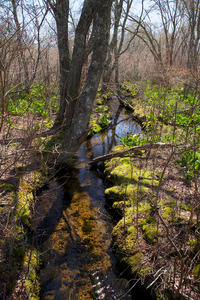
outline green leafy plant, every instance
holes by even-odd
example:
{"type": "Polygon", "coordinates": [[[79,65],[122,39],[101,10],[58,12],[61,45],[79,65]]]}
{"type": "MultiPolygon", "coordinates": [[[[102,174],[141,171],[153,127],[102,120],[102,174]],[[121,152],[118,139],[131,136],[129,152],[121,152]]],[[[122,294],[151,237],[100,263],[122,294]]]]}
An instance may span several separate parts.
{"type": "Polygon", "coordinates": [[[58,96],[56,93],[52,94],[52,98],[50,101],[46,98],[44,90],[44,86],[40,85],[41,84],[36,84],[36,85],[32,87],[29,94],[28,94],[18,95],[10,99],[8,105],[8,111],[14,114],[20,115],[25,114],[29,111],[30,112],[34,114],[37,114],[41,116],[49,116],[51,110],[58,110],[58,96]]]}
{"type": "Polygon", "coordinates": [[[106,114],[104,114],[100,117],[99,121],[101,125],[102,129],[103,128],[109,125],[110,122],[106,116],[106,114]]]}
{"type": "Polygon", "coordinates": [[[146,139],[141,137],[140,135],[136,134],[135,134],[131,136],[127,135],[127,136],[123,138],[124,137],[119,137],[119,139],[125,146],[129,148],[143,144],[146,142],[146,139]]]}
{"type": "Polygon", "coordinates": [[[188,183],[193,179],[194,174],[198,176],[199,176],[200,172],[200,152],[194,152],[194,150],[189,150],[183,154],[180,160],[176,160],[176,161],[185,171],[185,178],[188,183]]]}
{"type": "Polygon", "coordinates": [[[101,131],[102,129],[102,127],[98,124],[94,121],[96,120],[91,120],[90,123],[92,127],[89,133],[89,135],[97,133],[101,131]]]}

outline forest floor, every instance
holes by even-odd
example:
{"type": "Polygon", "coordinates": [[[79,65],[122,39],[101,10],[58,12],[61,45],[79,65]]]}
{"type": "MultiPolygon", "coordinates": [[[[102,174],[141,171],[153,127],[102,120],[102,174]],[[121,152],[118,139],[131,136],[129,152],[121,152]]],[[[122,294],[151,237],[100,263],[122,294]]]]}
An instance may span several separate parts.
{"type": "MultiPolygon", "coordinates": [[[[20,118],[16,116],[12,116],[12,128],[6,127],[0,136],[1,159],[0,196],[0,267],[1,271],[0,276],[0,298],[5,299],[28,299],[31,293],[35,293],[25,283],[28,278],[33,283],[37,282],[36,277],[32,278],[28,277],[27,272],[29,272],[30,266],[24,263],[26,247],[26,238],[22,235],[30,228],[30,215],[27,216],[25,210],[32,214],[32,209],[27,208],[26,203],[19,204],[19,195],[24,192],[27,194],[34,193],[35,189],[41,185],[41,166],[45,171],[45,167],[42,162],[43,155],[41,151],[52,132],[49,128],[50,126],[41,118],[30,115],[26,117],[20,118]]],[[[161,150],[152,150],[149,154],[148,159],[142,158],[137,161],[140,168],[147,168],[153,172],[161,174],[167,164],[161,187],[159,193],[159,197],[166,200],[174,199],[183,203],[187,206],[192,204],[200,202],[200,197],[193,182],[186,184],[183,171],[174,159],[179,157],[175,157],[169,162],[169,150],[161,150]]],[[[149,247],[148,251],[155,251],[155,245],[147,245],[146,243],[145,247],[149,247]]],[[[27,204],[34,208],[35,197],[31,203],[27,204]]],[[[197,285],[199,278],[194,278],[197,285]]],[[[181,232],[181,228],[176,233],[181,232]]]]}

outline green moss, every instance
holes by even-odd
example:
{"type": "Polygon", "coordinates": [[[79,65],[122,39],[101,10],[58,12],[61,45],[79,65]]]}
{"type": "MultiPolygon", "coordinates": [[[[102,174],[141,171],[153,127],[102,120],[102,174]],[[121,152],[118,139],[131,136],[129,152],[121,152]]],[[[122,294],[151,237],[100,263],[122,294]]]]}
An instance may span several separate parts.
{"type": "Polygon", "coordinates": [[[112,159],[108,164],[107,162],[105,166],[106,168],[106,172],[109,172],[109,177],[116,181],[120,183],[127,183],[131,181],[136,181],[140,183],[141,184],[147,185],[151,185],[153,181],[153,186],[158,186],[159,182],[158,180],[153,180],[153,177],[155,177],[155,174],[153,174],[147,169],[138,169],[134,164],[130,162],[130,157],[125,157],[127,158],[119,159],[119,158],[114,160],[112,159]]]}
{"type": "Polygon", "coordinates": [[[0,192],[6,194],[4,193],[12,192],[14,189],[14,185],[13,184],[3,183],[5,184],[1,184],[0,187],[0,192]]]}
{"type": "Polygon", "coordinates": [[[152,273],[152,267],[144,265],[143,265],[138,272],[138,274],[140,277],[144,277],[144,278],[152,273]]]}
{"type": "Polygon", "coordinates": [[[149,190],[150,189],[141,185],[137,186],[132,184],[129,184],[126,189],[126,192],[128,196],[129,196],[132,201],[136,202],[140,197],[145,195],[148,194],[149,190]]]}
{"type": "Polygon", "coordinates": [[[193,274],[198,278],[200,278],[200,264],[197,264],[193,269],[193,274]]]}
{"type": "Polygon", "coordinates": [[[118,242],[118,247],[121,252],[126,254],[128,257],[128,255],[130,256],[137,252],[138,246],[136,236],[136,234],[128,234],[124,240],[117,240],[118,242]]]}
{"type": "Polygon", "coordinates": [[[130,234],[135,234],[136,232],[136,228],[132,225],[127,229],[127,233],[130,234]]]}
{"type": "Polygon", "coordinates": [[[113,148],[112,148],[111,152],[114,153],[122,151],[127,149],[124,145],[120,144],[122,145],[118,145],[113,148]]]}
{"type": "Polygon", "coordinates": [[[125,198],[130,200],[133,204],[137,202],[138,198],[140,198],[145,195],[148,194],[149,189],[145,187],[141,186],[137,186],[132,184],[128,184],[128,185],[124,187],[122,186],[114,186],[105,190],[105,194],[108,196],[117,200],[123,199],[125,198]]]}
{"type": "Polygon", "coordinates": [[[180,206],[182,210],[187,211],[191,211],[192,210],[192,206],[190,206],[180,203],[180,206]]]}
{"type": "Polygon", "coordinates": [[[56,136],[57,135],[50,136],[46,142],[45,141],[45,145],[44,150],[47,150],[49,153],[49,151],[54,149],[56,147],[54,146],[59,146],[60,144],[63,140],[68,131],[68,129],[64,130],[63,130],[61,134],[60,132],[60,134],[56,136]]]}
{"type": "Polygon", "coordinates": [[[160,234],[160,231],[151,224],[145,224],[141,226],[141,227],[143,234],[144,239],[148,242],[153,244],[156,243],[157,239],[160,234]]]}
{"type": "Polygon", "coordinates": [[[175,215],[175,210],[172,208],[167,206],[165,207],[164,208],[164,213],[163,211],[162,217],[168,220],[169,221],[173,221],[175,217],[176,213],[175,215]]]}
{"type": "Polygon", "coordinates": [[[195,247],[197,244],[197,240],[195,239],[191,239],[190,241],[189,239],[188,245],[192,247],[195,247]]]}
{"type": "Polygon", "coordinates": [[[24,181],[20,183],[20,187],[23,191],[27,191],[31,192],[33,189],[33,187],[26,182],[24,181]]]}
{"type": "Polygon", "coordinates": [[[23,265],[28,270],[28,274],[25,282],[25,286],[28,294],[28,298],[31,299],[36,300],[40,299],[39,295],[40,289],[39,281],[38,279],[37,272],[39,268],[39,253],[37,250],[33,249],[34,250],[29,250],[25,253],[23,265]]]}
{"type": "Polygon", "coordinates": [[[23,208],[27,208],[25,209],[29,208],[30,204],[32,204],[33,200],[33,196],[32,192],[28,192],[28,191],[26,192],[22,191],[18,193],[18,197],[17,206],[18,209],[23,208]]]}
{"type": "Polygon", "coordinates": [[[52,128],[53,124],[53,121],[48,121],[50,122],[46,122],[45,121],[44,126],[49,129],[52,128]]]}
{"type": "Polygon", "coordinates": [[[150,215],[146,215],[148,216],[144,219],[138,219],[138,223],[142,228],[143,225],[150,224],[154,224],[155,222],[155,221],[150,215]]]}
{"type": "Polygon", "coordinates": [[[31,144],[31,146],[38,147],[38,152],[40,147],[41,149],[41,145],[43,145],[45,143],[46,139],[46,137],[37,137],[34,139],[33,140],[31,144]]]}
{"type": "Polygon", "coordinates": [[[131,158],[129,157],[122,157],[124,158],[120,158],[119,163],[120,164],[131,164],[131,158]]]}
{"type": "Polygon", "coordinates": [[[132,166],[129,164],[119,164],[119,165],[112,169],[110,173],[110,177],[111,177],[117,181],[118,182],[127,183],[131,181],[129,180],[136,179],[134,180],[138,179],[137,173],[135,173],[139,170],[136,167],[132,166]]]}
{"type": "Polygon", "coordinates": [[[141,253],[137,253],[132,256],[126,259],[126,261],[131,267],[132,272],[134,273],[138,273],[140,271],[142,262],[143,254],[141,253]]]}
{"type": "Polygon", "coordinates": [[[133,104],[132,104],[134,108],[134,114],[132,115],[136,116],[135,115],[139,118],[144,119],[145,117],[145,113],[144,108],[139,101],[137,103],[135,100],[133,104]]]}
{"type": "Polygon", "coordinates": [[[113,208],[121,212],[122,214],[125,209],[126,208],[131,206],[131,202],[129,201],[116,201],[118,202],[114,202],[112,206],[113,208]]]}
{"type": "Polygon", "coordinates": [[[140,219],[138,219],[138,224],[142,230],[143,236],[144,239],[148,242],[154,244],[157,240],[157,239],[160,234],[160,230],[158,230],[155,226],[155,220],[149,215],[148,214],[144,220],[144,218],[140,219]]]}
{"type": "Polygon", "coordinates": [[[149,202],[144,200],[142,202],[141,200],[138,204],[138,207],[135,206],[134,209],[134,211],[135,215],[137,211],[139,215],[141,214],[148,213],[150,212],[152,208],[149,202]]]}
{"type": "Polygon", "coordinates": [[[124,218],[122,219],[118,222],[116,226],[115,225],[112,232],[112,236],[117,238],[118,239],[125,238],[123,237],[125,233],[126,228],[125,230],[124,218]]]}
{"type": "Polygon", "coordinates": [[[97,98],[95,102],[96,105],[102,105],[104,100],[102,98],[98,97],[97,98]]]}
{"type": "Polygon", "coordinates": [[[101,94],[101,97],[105,100],[107,101],[108,100],[112,98],[113,94],[114,93],[110,91],[106,91],[108,92],[101,94]]]}
{"type": "Polygon", "coordinates": [[[111,159],[111,160],[106,162],[105,165],[105,173],[109,173],[112,169],[116,167],[119,161],[119,158],[115,158],[111,159]]]}
{"type": "Polygon", "coordinates": [[[32,192],[28,192],[20,191],[22,192],[18,192],[17,203],[16,214],[17,218],[20,218],[22,223],[25,225],[29,226],[30,224],[31,215],[31,211],[30,208],[33,201],[33,196],[32,192]]]}
{"type": "Polygon", "coordinates": [[[119,186],[114,186],[110,188],[107,188],[105,191],[105,195],[109,196],[110,197],[120,198],[122,194],[122,193],[124,190],[124,188],[119,186]]]}
{"type": "Polygon", "coordinates": [[[177,206],[177,202],[172,200],[170,200],[168,201],[162,202],[164,206],[166,206],[172,208],[176,208],[177,206]]]}

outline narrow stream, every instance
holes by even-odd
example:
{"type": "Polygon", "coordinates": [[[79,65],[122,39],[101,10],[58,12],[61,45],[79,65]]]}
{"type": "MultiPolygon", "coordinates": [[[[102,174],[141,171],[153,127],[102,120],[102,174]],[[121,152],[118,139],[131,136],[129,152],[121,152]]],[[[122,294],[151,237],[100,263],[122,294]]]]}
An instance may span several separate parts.
{"type": "Polygon", "coordinates": [[[120,143],[118,137],[140,132],[140,126],[135,123],[118,105],[114,105],[112,112],[114,116],[111,127],[107,132],[100,135],[96,135],[90,140],[84,143],[80,148],[74,159],[71,169],[54,181],[49,184],[48,188],[41,195],[37,207],[37,212],[35,218],[35,241],[42,253],[43,262],[43,266],[41,270],[41,299],[70,299],[74,300],[89,299],[132,299],[131,295],[128,291],[130,287],[127,280],[119,277],[115,269],[116,260],[112,252],[111,245],[111,235],[113,224],[112,218],[106,210],[105,206],[104,185],[103,180],[96,171],[90,169],[88,162],[95,157],[108,153],[114,146],[120,143]]]}

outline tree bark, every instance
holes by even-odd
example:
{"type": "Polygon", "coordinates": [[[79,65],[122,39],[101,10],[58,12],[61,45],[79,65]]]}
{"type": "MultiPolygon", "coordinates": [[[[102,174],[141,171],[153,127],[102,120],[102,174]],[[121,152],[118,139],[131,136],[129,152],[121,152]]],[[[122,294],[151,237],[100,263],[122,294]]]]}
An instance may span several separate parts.
{"type": "Polygon", "coordinates": [[[71,61],[69,50],[68,33],[68,28],[69,6],[69,0],[57,0],[54,6],[51,1],[47,1],[51,7],[53,11],[56,23],[57,29],[57,36],[59,56],[60,74],[60,105],[59,110],[55,124],[56,124],[56,126],[61,124],[64,117],[66,101],[66,89],[69,76],[71,61]]]}
{"type": "Polygon", "coordinates": [[[82,142],[82,138],[86,131],[89,121],[93,105],[96,95],[103,70],[107,52],[109,38],[110,26],[110,20],[112,0],[105,0],[103,1],[98,0],[89,2],[95,4],[96,14],[94,21],[94,35],[93,52],[90,66],[88,72],[87,78],[82,92],[76,103],[72,121],[69,131],[64,140],[60,148],[61,152],[60,161],[65,163],[69,161],[77,150],[82,142]]]}
{"type": "Polygon", "coordinates": [[[65,110],[65,124],[68,128],[71,125],[74,112],[79,95],[80,91],[81,76],[84,63],[85,59],[86,47],[86,41],[88,32],[91,24],[95,16],[96,12],[96,1],[92,0],[85,0],[84,3],[81,15],[76,29],[75,36],[74,47],[73,51],[71,67],[69,75],[69,78],[67,86],[66,94],[65,96],[67,100],[65,110]]]}
{"type": "Polygon", "coordinates": [[[68,28],[69,6],[69,0],[57,0],[55,5],[49,0],[48,4],[49,3],[53,9],[57,27],[58,44],[60,63],[60,105],[59,110],[55,124],[55,128],[62,124],[68,127],[70,126],[72,121],[73,115],[77,100],[79,96],[80,90],[81,76],[84,62],[85,58],[86,48],[86,40],[88,32],[94,18],[96,11],[96,0],[85,0],[79,21],[77,27],[75,31],[75,37],[73,50],[72,57],[70,58],[68,38],[68,28]]]}

